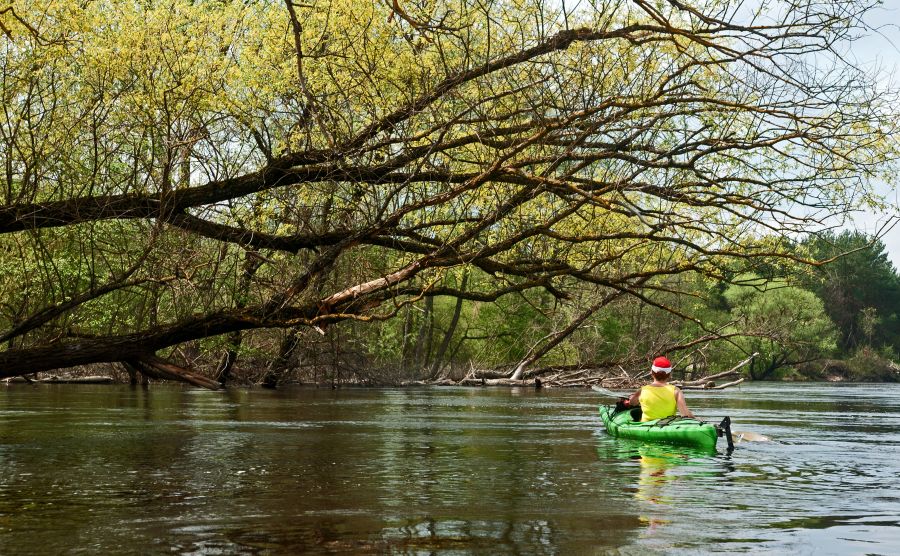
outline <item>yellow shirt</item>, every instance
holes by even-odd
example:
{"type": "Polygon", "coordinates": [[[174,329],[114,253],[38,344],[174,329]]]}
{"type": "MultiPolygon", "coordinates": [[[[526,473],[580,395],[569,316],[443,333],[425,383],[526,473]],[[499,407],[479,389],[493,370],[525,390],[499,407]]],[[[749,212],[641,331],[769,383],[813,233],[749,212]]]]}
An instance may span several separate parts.
{"type": "Polygon", "coordinates": [[[644,422],[668,417],[676,414],[677,406],[675,394],[677,389],[673,386],[668,384],[664,386],[656,386],[648,385],[642,387],[639,399],[642,411],[642,416],[641,421],[644,422]]]}

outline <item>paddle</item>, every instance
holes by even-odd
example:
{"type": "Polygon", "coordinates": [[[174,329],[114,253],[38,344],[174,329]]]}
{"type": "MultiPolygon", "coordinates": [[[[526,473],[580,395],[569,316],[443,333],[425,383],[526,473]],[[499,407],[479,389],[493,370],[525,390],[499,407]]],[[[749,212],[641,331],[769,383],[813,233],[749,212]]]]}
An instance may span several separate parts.
{"type": "Polygon", "coordinates": [[[742,441],[755,442],[763,442],[770,441],[770,438],[764,435],[752,432],[746,431],[732,431],[732,437],[734,442],[737,443],[742,441]]]}
{"type": "Polygon", "coordinates": [[[611,391],[607,389],[601,387],[597,385],[592,385],[591,388],[592,390],[608,397],[620,399],[627,399],[629,396],[624,396],[611,391]]]}
{"type": "MultiPolygon", "coordinates": [[[[767,437],[760,434],[748,431],[731,431],[732,443],[738,443],[743,441],[752,442],[762,442],[771,440],[767,437]]],[[[611,398],[622,399],[627,399],[627,397],[596,385],[592,385],[591,389],[600,394],[611,398]]]]}

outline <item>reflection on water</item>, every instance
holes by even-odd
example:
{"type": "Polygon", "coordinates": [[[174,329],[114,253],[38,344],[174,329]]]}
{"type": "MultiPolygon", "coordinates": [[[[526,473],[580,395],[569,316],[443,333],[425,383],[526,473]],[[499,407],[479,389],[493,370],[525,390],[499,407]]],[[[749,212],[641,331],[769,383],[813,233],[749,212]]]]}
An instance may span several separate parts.
{"type": "Polygon", "coordinates": [[[663,448],[647,445],[639,448],[640,471],[635,498],[645,506],[644,513],[638,517],[643,522],[647,524],[648,528],[645,534],[652,535],[656,533],[657,528],[667,523],[666,519],[659,517],[662,512],[660,506],[671,506],[674,498],[666,492],[666,488],[677,476],[667,473],[668,469],[677,463],[678,455],[674,454],[663,448]]]}
{"type": "Polygon", "coordinates": [[[435,388],[209,392],[172,386],[154,386],[148,389],[113,386],[15,385],[0,391],[0,554],[90,553],[261,554],[329,553],[464,554],[747,553],[892,554],[900,547],[897,447],[900,441],[900,390],[897,386],[755,385],[737,390],[691,394],[692,409],[712,422],[730,413],[737,428],[771,436],[772,443],[743,443],[730,455],[609,438],[601,428],[595,395],[590,391],[435,388]]]}
{"type": "MultiPolygon", "coordinates": [[[[640,471],[635,498],[651,505],[671,505],[673,500],[671,496],[666,494],[665,486],[677,477],[673,474],[668,474],[667,470],[678,463],[686,457],[672,452],[670,448],[651,445],[639,447],[640,471]]],[[[650,516],[642,516],[642,520],[654,522],[654,517],[650,516]]]]}
{"type": "Polygon", "coordinates": [[[617,439],[612,442],[601,441],[598,450],[601,458],[616,458],[624,462],[637,463],[637,475],[634,486],[626,489],[633,492],[634,508],[644,529],[639,536],[644,539],[656,535],[678,514],[678,492],[682,483],[709,478],[721,477],[729,471],[728,456],[718,457],[715,452],[688,447],[647,443],[625,439],[617,439]]]}

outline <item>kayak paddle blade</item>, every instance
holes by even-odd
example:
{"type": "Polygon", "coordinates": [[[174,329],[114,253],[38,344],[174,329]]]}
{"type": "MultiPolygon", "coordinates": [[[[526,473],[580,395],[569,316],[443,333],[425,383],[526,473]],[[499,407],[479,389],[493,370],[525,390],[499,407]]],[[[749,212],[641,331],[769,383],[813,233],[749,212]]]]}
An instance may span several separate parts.
{"type": "Polygon", "coordinates": [[[592,385],[591,388],[594,391],[600,394],[611,398],[622,399],[627,399],[627,396],[621,395],[623,394],[618,394],[609,390],[596,385],[592,385]]]}
{"type": "Polygon", "coordinates": [[[761,434],[756,433],[747,431],[732,431],[732,437],[734,442],[736,443],[745,441],[750,442],[763,442],[770,441],[770,438],[765,436],[761,434]]]}

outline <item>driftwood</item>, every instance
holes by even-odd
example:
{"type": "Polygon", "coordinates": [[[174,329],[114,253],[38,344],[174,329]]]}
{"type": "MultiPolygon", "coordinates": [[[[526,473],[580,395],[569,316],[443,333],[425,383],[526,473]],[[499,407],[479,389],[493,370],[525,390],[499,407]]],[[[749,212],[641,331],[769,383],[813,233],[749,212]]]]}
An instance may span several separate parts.
{"type": "Polygon", "coordinates": [[[196,386],[213,390],[221,389],[221,384],[217,381],[192,371],[178,366],[156,357],[149,356],[139,359],[131,360],[126,362],[126,368],[131,367],[147,377],[165,380],[173,380],[187,383],[196,386]]]}
{"type": "Polygon", "coordinates": [[[107,384],[115,382],[112,377],[104,376],[65,377],[54,376],[38,379],[31,379],[24,377],[12,377],[4,381],[8,383],[27,383],[31,384],[40,383],[69,384],[107,384]]]}
{"type": "MultiPolygon", "coordinates": [[[[564,365],[553,367],[547,367],[526,372],[522,381],[504,377],[504,371],[471,369],[463,379],[457,380],[445,378],[433,381],[417,381],[402,383],[404,385],[514,386],[535,387],[587,387],[595,385],[608,389],[619,390],[633,390],[644,384],[650,375],[649,370],[630,374],[621,366],[601,368],[594,365],[564,365]]],[[[696,390],[721,390],[744,382],[745,378],[739,378],[741,368],[750,363],[759,353],[755,353],[728,370],[690,381],[672,381],[671,383],[683,389],[696,390]],[[728,377],[737,379],[719,385],[714,381],[728,377]]]]}
{"type": "Polygon", "coordinates": [[[681,386],[682,389],[687,390],[721,390],[741,383],[745,381],[745,378],[741,378],[739,379],[725,384],[717,385],[711,381],[702,385],[686,386],[681,386]]]}
{"type": "Polygon", "coordinates": [[[454,384],[458,385],[477,386],[535,386],[543,383],[538,379],[514,380],[507,378],[492,379],[470,378],[465,378],[454,384]]]}
{"type": "Polygon", "coordinates": [[[502,369],[481,369],[475,370],[473,369],[468,373],[467,378],[502,379],[509,378],[510,372],[502,369]]]}
{"type": "Polygon", "coordinates": [[[721,385],[716,385],[715,380],[721,378],[738,375],[740,369],[751,362],[759,353],[753,353],[750,357],[740,362],[729,370],[719,373],[707,376],[697,380],[681,382],[673,380],[672,384],[683,389],[692,389],[696,390],[707,389],[722,389],[739,384],[745,380],[743,378],[721,385]]]}

